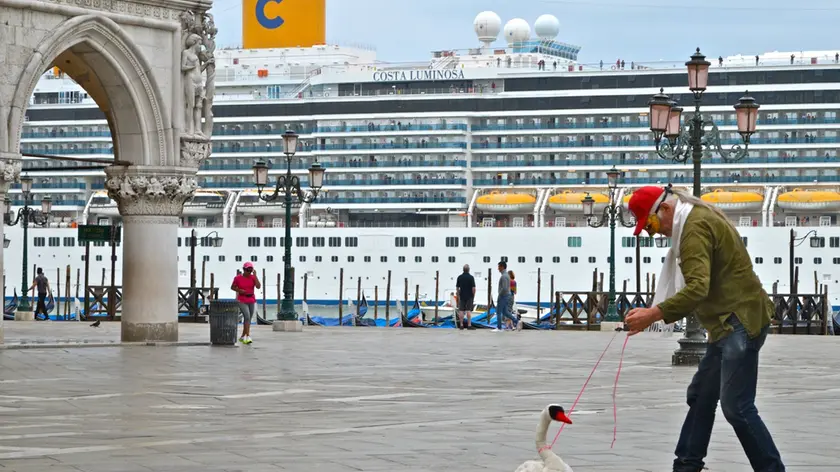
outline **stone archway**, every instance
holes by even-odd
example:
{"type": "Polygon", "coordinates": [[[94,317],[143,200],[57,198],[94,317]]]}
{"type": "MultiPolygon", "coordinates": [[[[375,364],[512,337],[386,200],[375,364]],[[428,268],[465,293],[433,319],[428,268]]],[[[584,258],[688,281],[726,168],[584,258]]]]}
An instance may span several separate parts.
{"type": "Polygon", "coordinates": [[[214,77],[215,27],[211,16],[206,13],[212,3],[206,0],[105,0],[97,2],[62,0],[0,0],[0,54],[5,70],[0,71],[0,200],[21,172],[20,138],[29,100],[40,77],[55,65],[84,88],[107,118],[114,144],[115,158],[133,165],[106,169],[108,194],[117,202],[124,224],[122,341],[178,341],[177,308],[177,233],[184,202],[192,197],[196,188],[195,174],[202,161],[209,155],[214,77]]]}

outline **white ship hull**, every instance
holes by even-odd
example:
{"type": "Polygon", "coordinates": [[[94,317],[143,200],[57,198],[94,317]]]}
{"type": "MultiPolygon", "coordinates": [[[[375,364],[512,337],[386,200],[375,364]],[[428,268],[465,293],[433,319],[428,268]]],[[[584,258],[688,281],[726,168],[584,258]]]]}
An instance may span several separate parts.
{"type": "MultiPolygon", "coordinates": [[[[307,298],[310,304],[336,304],[339,298],[339,271],[344,268],[344,300],[355,300],[358,276],[362,278],[362,288],[369,303],[373,302],[375,287],[379,288],[379,300],[384,302],[389,269],[392,277],[391,300],[402,300],[404,296],[404,279],[408,277],[409,299],[413,301],[417,284],[421,300],[434,301],[436,271],[440,272],[440,302],[448,301],[464,264],[469,264],[485,299],[487,293],[489,269],[491,291],[495,295],[498,278],[496,265],[503,256],[508,258],[508,268],[515,271],[518,284],[517,303],[534,305],[537,300],[537,269],[541,271],[542,282],[539,300],[544,307],[550,300],[550,277],[555,276],[555,290],[566,293],[590,291],[594,269],[604,272],[605,291],[608,283],[608,265],[609,230],[593,228],[319,228],[293,228],[293,238],[312,237],[358,237],[358,247],[292,247],[292,259],[296,272],[295,299],[303,299],[303,276],[308,273],[307,298]],[[476,247],[446,247],[445,239],[452,236],[476,238],[476,247]],[[425,237],[425,247],[395,247],[395,237],[425,237]],[[568,247],[567,240],[569,236],[581,237],[581,247],[568,247]],[[440,262],[431,262],[434,255],[440,262]]],[[[222,298],[234,296],[229,287],[236,270],[254,257],[258,273],[266,272],[266,300],[277,300],[276,274],[282,273],[283,247],[248,247],[248,238],[274,236],[280,244],[283,228],[213,228],[225,239],[222,248],[196,247],[197,270],[200,284],[202,259],[208,256],[205,268],[207,286],[213,273],[222,298]]],[[[769,293],[777,280],[779,293],[788,293],[788,243],[790,227],[745,227],[738,230],[748,239],[748,249],[754,262],[754,268],[769,293]]],[[[65,269],[70,265],[72,284],[76,284],[77,269],[82,275],[80,283],[84,283],[84,247],[49,246],[49,241],[76,239],[77,228],[36,228],[29,231],[29,278],[34,266],[42,267],[55,288],[57,269],[61,271],[61,286],[65,286],[65,269]],[[45,242],[44,246],[35,246],[34,237],[45,242]]],[[[806,243],[796,247],[796,257],[803,259],[799,266],[800,292],[813,294],[815,270],[818,283],[827,285],[832,305],[840,305],[840,264],[835,264],[836,249],[811,247],[806,243]]],[[[21,284],[22,230],[18,227],[6,227],[6,235],[10,240],[9,249],[5,251],[6,295],[21,284]]],[[[616,286],[619,292],[627,279],[629,291],[635,289],[635,248],[621,246],[621,237],[632,234],[616,234],[616,286]]],[[[110,281],[110,247],[91,245],[90,284],[101,284],[104,268],[106,284],[110,281]]],[[[666,248],[644,247],[641,251],[642,290],[646,274],[659,274],[666,248]]],[[[179,246],[179,286],[189,286],[189,246],[179,246]]],[[[819,237],[840,237],[840,227],[819,228],[819,237]]],[[[117,247],[116,282],[121,285],[122,266],[121,248],[117,247]]],[[[181,228],[177,234],[184,242],[189,236],[191,229],[181,228]]],[[[486,304],[486,300],[477,298],[476,303],[486,304]]]]}

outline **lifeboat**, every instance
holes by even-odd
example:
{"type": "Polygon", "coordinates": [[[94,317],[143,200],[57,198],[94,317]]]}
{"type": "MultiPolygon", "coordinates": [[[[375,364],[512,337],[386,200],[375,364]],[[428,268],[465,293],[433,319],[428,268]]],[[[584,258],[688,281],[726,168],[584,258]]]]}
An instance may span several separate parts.
{"type": "Polygon", "coordinates": [[[805,190],[797,188],[792,191],[781,194],[778,198],[778,207],[784,210],[813,211],[835,211],[840,210],[840,193],[829,191],[805,190]]]}
{"type": "Polygon", "coordinates": [[[476,207],[480,210],[492,213],[518,213],[533,210],[536,201],[536,197],[530,194],[524,193],[508,193],[492,192],[485,195],[479,196],[476,201],[476,207]]]}
{"type": "MultiPolygon", "coordinates": [[[[248,189],[240,192],[239,198],[236,208],[236,212],[251,216],[285,216],[285,208],[282,202],[282,198],[272,202],[265,202],[259,198],[259,193],[257,189],[248,189]]],[[[298,214],[301,205],[293,205],[291,213],[293,215],[298,214]]],[[[274,191],[270,188],[269,193],[274,191]]],[[[298,200],[295,195],[294,200],[298,200]]]]}
{"type": "MultiPolygon", "coordinates": [[[[581,192],[563,191],[565,192],[553,195],[549,200],[549,207],[555,211],[571,213],[583,213],[582,200],[586,197],[587,193],[581,192]]],[[[609,204],[609,197],[600,193],[590,193],[589,195],[595,200],[594,207],[594,211],[596,214],[604,209],[609,204]]]]}
{"type": "Polygon", "coordinates": [[[721,189],[717,189],[712,192],[701,195],[701,199],[706,202],[714,205],[724,211],[759,211],[762,209],[764,198],[761,194],[753,192],[740,192],[726,191],[721,189]]]}

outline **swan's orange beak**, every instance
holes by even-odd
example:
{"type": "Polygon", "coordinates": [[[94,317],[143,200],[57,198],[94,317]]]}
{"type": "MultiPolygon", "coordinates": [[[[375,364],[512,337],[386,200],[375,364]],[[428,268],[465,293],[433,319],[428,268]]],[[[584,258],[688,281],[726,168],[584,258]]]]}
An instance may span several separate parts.
{"type": "Polygon", "coordinates": [[[570,418],[562,411],[560,411],[555,414],[554,420],[568,424],[572,424],[572,422],[570,418]]]}

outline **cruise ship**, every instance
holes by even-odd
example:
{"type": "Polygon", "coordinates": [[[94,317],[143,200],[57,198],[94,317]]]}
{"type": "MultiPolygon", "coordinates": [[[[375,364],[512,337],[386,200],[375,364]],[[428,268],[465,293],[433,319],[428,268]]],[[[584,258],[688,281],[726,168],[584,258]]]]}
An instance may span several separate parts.
{"type": "MultiPolygon", "coordinates": [[[[691,186],[692,167],[657,158],[648,120],[648,100],[661,89],[685,105],[691,104],[684,60],[648,62],[622,58],[586,63],[577,60],[581,47],[560,41],[558,19],[544,14],[532,24],[520,18],[503,23],[494,12],[483,12],[475,18],[476,48],[435,52],[422,63],[385,63],[369,48],[334,45],[278,49],[228,49],[216,51],[217,71],[212,154],[199,170],[199,190],[185,208],[178,237],[180,286],[189,286],[189,236],[194,229],[198,234],[197,261],[229,298],[228,282],[246,260],[267,271],[266,299],[277,299],[276,274],[282,272],[284,211],[282,205],[259,200],[251,167],[260,159],[272,166],[270,182],[284,169],[282,134],[289,129],[301,136],[292,167],[306,188],[307,168],[316,161],[327,168],[324,186],[316,201],[295,208],[292,223],[296,300],[302,299],[306,275],[309,304],[331,304],[355,298],[358,278],[368,301],[376,290],[383,301],[389,270],[392,278],[391,299],[403,299],[404,279],[408,279],[409,298],[435,299],[436,273],[440,273],[440,301],[448,300],[464,264],[470,265],[480,287],[495,286],[497,261],[506,260],[518,279],[518,303],[548,302],[552,275],[556,291],[590,291],[594,270],[609,271],[610,229],[589,227],[580,201],[588,194],[595,199],[597,212],[608,202],[606,171],[615,165],[620,171],[618,198],[625,204],[634,189],[644,185],[691,186]],[[202,244],[217,234],[223,238],[222,248],[202,244]],[[344,268],[344,294],[339,293],[339,272],[344,268]],[[537,294],[537,271],[543,279],[537,294]]],[[[740,143],[733,106],[747,89],[760,105],[758,128],[751,141],[749,157],[733,165],[709,155],[703,165],[704,199],[723,208],[739,228],[768,293],[775,284],[779,293],[789,292],[790,230],[798,237],[793,261],[801,276],[799,291],[810,293],[825,284],[834,305],[840,305],[840,170],[838,166],[840,74],[837,51],[781,52],[713,58],[708,87],[703,99],[703,114],[721,127],[725,146],[740,143]]],[[[53,198],[51,221],[46,227],[30,229],[29,264],[42,267],[50,278],[70,265],[74,278],[84,263],[84,248],[78,245],[76,224],[118,224],[120,215],[105,191],[102,168],[71,162],[26,158],[23,170],[31,169],[34,205],[46,194],[53,198]]],[[[102,112],[82,88],[56,69],[46,72],[32,96],[22,137],[22,152],[83,158],[112,157],[110,130],[102,112]]],[[[658,274],[668,245],[640,237],[640,261],[630,229],[617,229],[616,278],[619,291],[626,280],[635,289],[637,263],[642,274],[658,274]]],[[[22,230],[18,226],[6,228],[6,296],[20,283],[22,230]]],[[[91,247],[91,285],[110,278],[110,247],[91,247]]],[[[19,185],[11,190],[13,209],[23,204],[19,185]]],[[[116,281],[121,282],[121,261],[118,250],[116,281]]]]}

